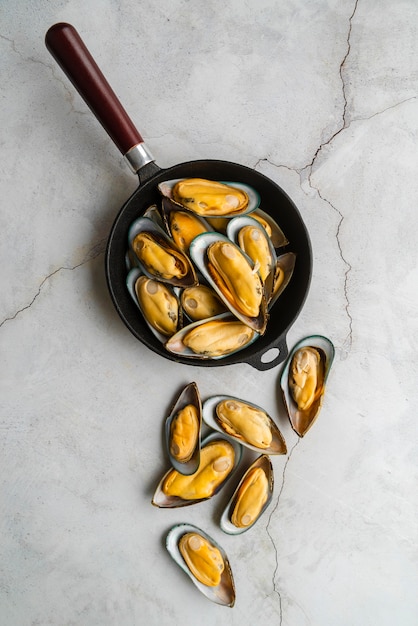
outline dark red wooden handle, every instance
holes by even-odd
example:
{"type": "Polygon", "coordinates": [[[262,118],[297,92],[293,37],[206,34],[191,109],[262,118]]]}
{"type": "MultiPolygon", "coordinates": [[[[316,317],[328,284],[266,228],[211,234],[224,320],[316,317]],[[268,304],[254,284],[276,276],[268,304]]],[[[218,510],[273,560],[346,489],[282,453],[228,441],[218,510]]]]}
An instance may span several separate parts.
{"type": "Polygon", "coordinates": [[[47,48],[75,87],[121,152],[125,154],[134,146],[143,142],[142,138],[85,45],[76,30],[71,24],[59,23],[52,26],[46,33],[45,42],[47,48]]]}

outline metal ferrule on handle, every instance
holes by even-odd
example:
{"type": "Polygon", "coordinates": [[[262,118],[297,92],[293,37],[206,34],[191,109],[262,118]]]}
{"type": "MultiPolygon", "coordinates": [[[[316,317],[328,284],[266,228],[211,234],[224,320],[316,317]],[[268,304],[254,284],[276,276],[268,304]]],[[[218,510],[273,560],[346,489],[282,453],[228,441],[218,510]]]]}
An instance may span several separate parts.
{"type": "Polygon", "coordinates": [[[131,148],[124,156],[130,167],[135,174],[147,164],[155,160],[145,143],[139,143],[131,148]]]}

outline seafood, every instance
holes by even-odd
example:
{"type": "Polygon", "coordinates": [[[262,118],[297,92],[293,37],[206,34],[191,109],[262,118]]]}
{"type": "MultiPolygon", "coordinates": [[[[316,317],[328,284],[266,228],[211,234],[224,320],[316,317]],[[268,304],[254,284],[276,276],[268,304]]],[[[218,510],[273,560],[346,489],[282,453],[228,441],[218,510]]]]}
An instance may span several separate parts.
{"type": "Polygon", "coordinates": [[[184,252],[187,252],[191,242],[197,235],[211,230],[210,225],[201,217],[189,210],[180,207],[168,198],[163,198],[162,205],[162,212],[167,229],[178,248],[184,252]]]}
{"type": "Polygon", "coordinates": [[[126,280],[126,285],[129,293],[133,301],[141,312],[146,323],[152,332],[158,339],[162,343],[166,342],[168,337],[176,333],[182,324],[182,311],[179,300],[172,287],[168,284],[146,277],[138,267],[133,267],[128,273],[126,280]]]}
{"type": "Polygon", "coordinates": [[[232,396],[224,395],[209,396],[203,404],[202,413],[204,422],[213,429],[226,434],[230,438],[237,441],[244,446],[259,452],[262,451],[269,454],[285,454],[287,450],[285,441],[280,431],[272,419],[263,408],[251,403],[232,396]]]}
{"type": "Polygon", "coordinates": [[[235,587],[232,572],[228,558],[223,548],[202,530],[193,525],[184,523],[173,527],[168,533],[166,539],[166,546],[169,553],[178,566],[184,571],[199,590],[210,600],[220,605],[232,607],[235,601],[235,587]]]}
{"type": "Polygon", "coordinates": [[[257,333],[239,320],[226,313],[206,320],[195,322],[182,328],[165,343],[166,349],[175,354],[185,355],[194,358],[219,358],[239,351],[257,339],[257,333]]]}
{"type": "Polygon", "coordinates": [[[178,462],[186,462],[190,459],[195,447],[196,441],[198,436],[199,422],[199,418],[197,408],[192,404],[188,404],[183,409],[179,410],[173,418],[170,432],[171,436],[170,447],[170,453],[178,462]]]}
{"type": "Polygon", "coordinates": [[[210,274],[220,290],[228,301],[245,315],[249,317],[255,318],[259,315],[263,294],[263,290],[259,275],[253,269],[247,260],[232,242],[219,241],[210,244],[207,251],[208,263],[208,269],[210,274]]]}
{"type": "Polygon", "coordinates": [[[231,517],[231,521],[236,527],[245,528],[253,524],[267,500],[268,494],[268,481],[264,472],[259,468],[253,468],[248,474],[237,495],[236,502],[231,517]]]}
{"type": "Polygon", "coordinates": [[[278,224],[272,217],[269,213],[267,213],[260,208],[258,208],[253,212],[251,213],[251,217],[259,222],[265,229],[275,249],[283,247],[289,244],[289,242],[287,238],[278,224]]]}
{"type": "Polygon", "coordinates": [[[200,460],[197,470],[191,474],[183,474],[172,468],[164,475],[155,491],[152,504],[161,508],[172,508],[190,505],[212,497],[219,491],[239,463],[241,456],[240,446],[217,433],[213,433],[206,438],[200,449],[200,460]]]}
{"type": "Polygon", "coordinates": [[[189,250],[191,258],[197,268],[206,280],[216,291],[233,315],[261,335],[265,332],[268,317],[267,312],[267,301],[262,282],[256,268],[254,268],[252,262],[235,243],[228,238],[218,233],[204,233],[193,240],[189,250]]]}
{"type": "Polygon", "coordinates": [[[204,320],[222,313],[226,311],[227,309],[213,289],[205,285],[201,284],[196,286],[186,288],[182,291],[181,298],[181,305],[186,315],[193,321],[204,320]]]}
{"type": "Polygon", "coordinates": [[[231,217],[235,215],[250,212],[256,209],[260,202],[260,197],[257,191],[248,185],[239,182],[217,181],[199,178],[187,178],[165,181],[158,185],[159,190],[163,196],[203,217],[231,217]]]}
{"type": "Polygon", "coordinates": [[[164,482],[162,487],[163,491],[166,495],[180,497],[187,500],[198,500],[211,497],[217,488],[226,478],[234,467],[234,448],[225,440],[223,441],[214,441],[201,449],[201,458],[199,468],[193,475],[187,476],[180,474],[175,470],[169,473],[164,482]]]}
{"type": "Polygon", "coordinates": [[[238,320],[211,320],[189,331],[183,338],[183,342],[186,347],[191,349],[194,353],[212,357],[228,354],[234,352],[239,348],[247,344],[255,332],[238,320]]]}
{"type": "Polygon", "coordinates": [[[275,246],[281,247],[289,243],[277,223],[259,208],[260,197],[257,191],[242,183],[227,182],[196,178],[185,178],[160,182],[157,187],[162,196],[160,207],[155,203],[146,209],[145,214],[132,222],[128,234],[129,247],[126,256],[127,272],[137,268],[147,277],[155,280],[147,282],[143,279],[134,286],[132,276],[127,280],[128,288],[137,305],[141,288],[142,302],[139,306],[147,323],[169,353],[192,359],[221,359],[247,347],[266,332],[270,310],[291,279],[295,262],[295,254],[288,252],[277,259],[275,246]],[[216,318],[229,313],[235,318],[221,321],[216,318]],[[158,283],[168,284],[174,290],[164,291],[158,283]],[[156,311],[158,301],[167,308],[156,311]],[[191,322],[183,329],[183,316],[191,322]]]}
{"type": "Polygon", "coordinates": [[[158,278],[169,280],[174,278],[181,279],[185,277],[189,270],[189,266],[183,255],[168,245],[165,240],[151,233],[146,232],[142,232],[137,234],[133,241],[133,249],[140,262],[149,273],[158,278]]]}
{"type": "Polygon", "coordinates": [[[203,584],[213,587],[219,585],[225,565],[221,552],[208,540],[199,533],[195,532],[188,532],[183,535],[179,542],[179,550],[184,559],[186,564],[195,578],[203,584]]]}
{"type": "Polygon", "coordinates": [[[240,231],[238,235],[238,241],[241,248],[252,260],[258,269],[261,279],[265,282],[273,267],[273,260],[270,251],[267,239],[261,229],[253,226],[244,226],[240,231]]]}
{"type": "Polygon", "coordinates": [[[325,367],[324,356],[315,348],[307,346],[299,348],[294,354],[290,365],[289,376],[289,387],[293,398],[296,403],[298,410],[305,411],[309,409],[322,392],[325,367]]]}
{"type": "Polygon", "coordinates": [[[245,440],[254,446],[263,449],[269,448],[272,438],[268,416],[265,412],[254,407],[242,401],[226,399],[220,402],[216,408],[216,414],[219,423],[226,433],[245,440]]]}
{"type": "Polygon", "coordinates": [[[299,436],[303,437],[315,421],[320,411],[325,391],[325,385],[334,356],[334,347],[331,341],[325,337],[316,335],[304,339],[297,344],[290,354],[284,366],[281,377],[281,387],[284,400],[292,427],[299,436]]]}
{"type": "Polygon", "coordinates": [[[128,238],[130,246],[137,259],[138,264],[147,276],[175,286],[185,287],[197,284],[196,273],[189,257],[177,248],[173,240],[169,238],[159,225],[148,217],[141,217],[133,222],[129,230],[128,238]]]}
{"type": "Polygon", "coordinates": [[[242,477],[229,503],[221,516],[220,524],[223,531],[232,534],[239,534],[251,528],[270,504],[273,495],[274,479],[272,464],[268,455],[264,454],[260,456],[251,464],[242,477]]]}
{"type": "Polygon", "coordinates": [[[179,395],[171,410],[169,415],[166,420],[166,444],[170,461],[174,469],[183,474],[189,475],[194,473],[199,466],[200,458],[200,436],[202,417],[202,406],[199,391],[196,383],[192,382],[185,386],[179,395]]]}
{"type": "Polygon", "coordinates": [[[166,285],[155,280],[144,276],[139,276],[135,283],[135,290],[140,308],[148,323],[164,336],[171,336],[177,331],[179,323],[179,306],[178,299],[166,285]]]}
{"type": "Polygon", "coordinates": [[[249,199],[246,192],[230,185],[226,185],[222,183],[203,179],[187,179],[177,183],[173,188],[173,199],[177,202],[199,214],[206,215],[216,215],[221,216],[239,212],[246,209],[248,205],[249,199]]]}
{"type": "Polygon", "coordinates": [[[263,226],[251,215],[238,216],[229,221],[227,228],[227,235],[251,260],[254,266],[254,270],[257,270],[264,285],[266,295],[269,299],[273,286],[274,272],[274,268],[276,264],[276,253],[272,242],[263,226]]]}

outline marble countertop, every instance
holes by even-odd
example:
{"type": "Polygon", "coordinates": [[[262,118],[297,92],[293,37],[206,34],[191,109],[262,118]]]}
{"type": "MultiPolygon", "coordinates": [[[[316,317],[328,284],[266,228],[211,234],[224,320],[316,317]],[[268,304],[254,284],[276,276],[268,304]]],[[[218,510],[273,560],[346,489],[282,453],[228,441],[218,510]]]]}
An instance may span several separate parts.
{"type": "Polygon", "coordinates": [[[60,2],[4,2],[0,8],[1,126],[1,222],[0,379],[1,439],[0,623],[6,625],[152,625],[273,624],[279,626],[413,626],[418,622],[417,577],[417,428],[418,276],[417,251],[418,6],[415,0],[341,0],[229,2],[71,0],[60,2]],[[336,353],[321,414],[309,433],[300,440],[289,425],[279,393],[280,365],[262,372],[246,364],[207,368],[178,364],[160,357],[134,338],[122,323],[109,297],[104,272],[104,250],[116,213],[137,186],[137,178],[43,45],[46,29],[61,20],[75,25],[162,168],[199,158],[230,160],[251,167],[280,185],[295,202],[311,236],[314,260],[311,288],[302,311],[286,336],[289,347],[308,334],[324,334],[334,342],[336,353]],[[222,392],[257,402],[273,416],[287,441],[288,454],[272,458],[276,487],[272,503],[257,525],[237,538],[222,533],[217,522],[224,495],[185,509],[162,510],[151,505],[152,492],[168,464],[161,435],[165,415],[181,387],[195,380],[203,398],[222,392]],[[213,604],[195,589],[165,551],[165,533],[183,520],[201,527],[226,549],[233,569],[237,596],[233,609],[213,604]]]}

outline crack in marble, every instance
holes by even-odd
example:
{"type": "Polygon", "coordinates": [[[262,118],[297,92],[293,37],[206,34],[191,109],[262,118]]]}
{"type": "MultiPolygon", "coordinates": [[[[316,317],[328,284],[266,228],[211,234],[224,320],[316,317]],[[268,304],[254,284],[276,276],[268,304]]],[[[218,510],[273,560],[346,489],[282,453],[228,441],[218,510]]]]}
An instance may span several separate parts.
{"type": "MultiPolygon", "coordinates": [[[[320,189],[313,184],[312,177],[314,166],[322,149],[330,144],[341,132],[349,127],[351,122],[347,125],[347,109],[348,105],[346,91],[346,82],[344,76],[344,68],[351,51],[351,44],[352,22],[357,9],[359,0],[355,0],[354,7],[349,18],[349,24],[347,36],[347,48],[339,67],[339,74],[342,87],[343,104],[343,108],[340,127],[332,133],[328,139],[320,144],[309,163],[301,168],[294,168],[284,165],[285,168],[298,174],[302,184],[302,177],[305,170],[307,174],[307,181],[310,188],[315,190],[320,198],[328,204],[340,217],[337,227],[336,234],[336,240],[340,256],[346,268],[344,279],[344,289],[345,309],[348,320],[348,333],[343,343],[340,357],[343,361],[347,356],[351,349],[353,340],[353,319],[350,310],[350,303],[348,291],[348,277],[353,267],[344,256],[340,238],[340,233],[344,218],[340,210],[329,200],[321,193],[320,189]]],[[[261,160],[265,160],[271,163],[268,159],[262,159],[257,162],[257,166],[261,160]]]]}
{"type": "Polygon", "coordinates": [[[310,187],[316,190],[320,198],[328,204],[340,217],[337,227],[336,234],[336,240],[340,256],[346,268],[344,275],[344,287],[345,309],[348,320],[348,332],[341,348],[340,358],[344,361],[347,357],[351,349],[353,341],[353,318],[350,311],[350,302],[348,290],[348,280],[352,267],[344,255],[340,238],[340,232],[344,220],[344,216],[340,210],[329,200],[322,194],[319,188],[312,183],[312,177],[314,166],[319,154],[323,147],[330,144],[342,131],[348,127],[346,118],[348,105],[346,91],[346,82],[344,76],[344,67],[351,51],[352,22],[358,6],[358,0],[355,0],[354,8],[349,19],[349,26],[347,36],[347,50],[340,64],[339,73],[342,86],[343,105],[342,120],[341,127],[325,142],[321,144],[315,153],[311,162],[308,166],[308,174],[307,179],[310,187]]]}
{"type": "Polygon", "coordinates": [[[279,597],[279,611],[280,619],[279,626],[282,626],[283,615],[282,602],[282,595],[275,581],[279,565],[278,551],[273,538],[269,530],[272,518],[278,508],[284,488],[287,468],[291,457],[295,449],[301,440],[298,438],[289,453],[283,468],[282,477],[282,481],[274,508],[271,510],[266,527],[266,531],[274,548],[275,554],[275,566],[272,577],[273,592],[279,597]]]}
{"type": "Polygon", "coordinates": [[[0,328],[7,322],[12,321],[18,317],[22,313],[32,307],[32,306],[41,293],[44,285],[54,276],[62,271],[73,271],[78,268],[95,259],[102,254],[104,251],[106,239],[100,241],[89,250],[81,262],[72,266],[61,266],[46,276],[40,283],[37,291],[30,302],[26,305],[19,309],[12,315],[3,319],[0,323],[0,328]]]}
{"type": "MultiPolygon", "coordinates": [[[[358,122],[368,121],[378,116],[385,114],[386,112],[399,107],[408,102],[418,99],[418,96],[411,96],[388,106],[367,116],[353,118],[345,127],[338,131],[325,143],[321,144],[321,147],[317,150],[315,154],[319,152],[320,148],[328,144],[343,130],[347,130],[354,124],[358,122]]],[[[312,167],[315,157],[308,164],[298,167],[291,166],[284,163],[276,163],[268,156],[266,157],[262,157],[258,159],[253,167],[255,170],[263,161],[278,169],[285,169],[298,175],[302,182],[302,176],[304,171],[312,167]]],[[[311,186],[316,192],[317,189],[311,186]]]]}
{"type": "Polygon", "coordinates": [[[314,154],[310,163],[300,170],[309,169],[310,171],[308,178],[309,184],[313,167],[318,156],[322,149],[327,146],[344,130],[348,127],[346,118],[348,103],[346,93],[346,82],[344,76],[344,67],[351,51],[351,44],[352,22],[357,9],[359,0],[355,0],[354,8],[349,18],[349,26],[347,36],[347,47],[346,52],[339,66],[339,73],[342,89],[343,102],[342,121],[340,128],[333,132],[327,140],[321,143],[314,154]]]}

